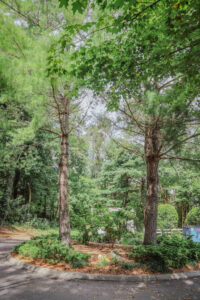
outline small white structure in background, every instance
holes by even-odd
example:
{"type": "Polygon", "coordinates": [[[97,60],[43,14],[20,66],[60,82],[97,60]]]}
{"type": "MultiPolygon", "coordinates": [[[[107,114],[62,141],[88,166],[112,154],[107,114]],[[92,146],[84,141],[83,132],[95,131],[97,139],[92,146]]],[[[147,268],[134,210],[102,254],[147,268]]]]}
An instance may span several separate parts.
{"type": "Polygon", "coordinates": [[[106,232],[100,228],[98,230],[98,234],[103,235],[105,236],[106,234],[106,232]]]}
{"type": "Polygon", "coordinates": [[[110,207],[107,209],[111,212],[116,212],[121,210],[121,208],[119,207],[110,207]]]}
{"type": "Polygon", "coordinates": [[[134,222],[133,220],[128,220],[127,223],[127,230],[130,232],[135,233],[135,229],[134,222]]]}
{"type": "MultiPolygon", "coordinates": [[[[133,220],[128,220],[127,223],[127,231],[134,233],[135,233],[135,229],[134,222],[133,220]]],[[[121,210],[121,208],[119,207],[108,207],[108,210],[111,212],[117,212],[121,210]]],[[[98,234],[106,236],[104,235],[106,235],[106,231],[105,231],[100,228],[98,230],[98,234]]],[[[91,208],[92,213],[94,212],[94,208],[91,208]]],[[[134,212],[133,208],[131,211],[132,212],[134,212]]]]}

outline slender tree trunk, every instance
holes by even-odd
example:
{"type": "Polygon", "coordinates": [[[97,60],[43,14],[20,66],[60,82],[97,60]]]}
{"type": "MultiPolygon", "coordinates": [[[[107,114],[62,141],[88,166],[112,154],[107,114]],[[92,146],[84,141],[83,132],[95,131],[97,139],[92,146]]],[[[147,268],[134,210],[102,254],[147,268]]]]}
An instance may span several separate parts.
{"type": "Polygon", "coordinates": [[[143,213],[144,215],[145,209],[146,198],[145,195],[145,178],[141,178],[141,184],[140,188],[141,196],[141,202],[143,213]]]}
{"type": "Polygon", "coordinates": [[[16,199],[18,196],[18,185],[20,178],[20,173],[19,169],[16,169],[15,172],[14,180],[13,185],[13,199],[16,199]]]}
{"type": "Polygon", "coordinates": [[[44,206],[44,210],[43,214],[44,218],[47,218],[47,198],[45,195],[44,206]]]}
{"type": "Polygon", "coordinates": [[[70,216],[69,212],[68,193],[68,175],[69,153],[69,147],[68,143],[69,131],[69,99],[64,96],[60,98],[62,108],[59,112],[59,116],[61,131],[60,149],[61,149],[59,168],[59,197],[58,201],[59,205],[59,232],[61,236],[61,243],[65,244],[67,248],[71,248],[70,227],[70,216]]]}
{"type": "Polygon", "coordinates": [[[129,185],[129,178],[127,175],[124,180],[125,181],[123,186],[121,186],[127,188],[127,190],[124,194],[124,199],[123,200],[122,207],[124,207],[124,209],[127,205],[129,201],[128,196],[129,198],[129,189],[128,191],[129,185]]]}
{"type": "Polygon", "coordinates": [[[31,183],[29,183],[28,186],[28,202],[30,206],[31,204],[32,196],[32,192],[31,183]]]}
{"type": "Polygon", "coordinates": [[[66,244],[67,248],[71,248],[70,227],[70,217],[69,213],[68,194],[68,134],[62,134],[61,139],[61,155],[59,167],[59,202],[59,229],[61,237],[61,242],[65,244],[66,244]]]}
{"type": "Polygon", "coordinates": [[[182,227],[183,227],[185,219],[185,212],[184,214],[185,210],[184,203],[182,200],[181,205],[181,223],[182,227]]]}
{"type": "Polygon", "coordinates": [[[159,150],[159,128],[151,125],[146,127],[145,146],[145,153],[147,172],[147,179],[146,202],[144,219],[145,229],[144,240],[144,244],[156,244],[157,219],[158,199],[158,172],[159,158],[158,154],[159,150]]]}
{"type": "Polygon", "coordinates": [[[28,208],[28,214],[30,214],[31,203],[32,197],[32,186],[30,181],[28,184],[28,205],[29,203],[28,208]]]}

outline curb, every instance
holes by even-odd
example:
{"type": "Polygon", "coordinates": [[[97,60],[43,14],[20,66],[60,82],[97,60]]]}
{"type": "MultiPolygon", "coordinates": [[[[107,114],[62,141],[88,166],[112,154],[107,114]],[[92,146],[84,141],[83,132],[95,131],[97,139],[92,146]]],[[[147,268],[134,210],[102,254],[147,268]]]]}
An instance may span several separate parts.
{"type": "Polygon", "coordinates": [[[53,279],[59,279],[72,280],[76,279],[83,280],[104,281],[135,282],[159,281],[171,280],[186,279],[196,277],[200,277],[200,270],[196,271],[181,273],[170,274],[152,275],[118,275],[98,274],[94,274],[75,272],[67,272],[56,270],[40,267],[22,262],[14,258],[13,258],[10,253],[7,257],[7,261],[12,264],[14,264],[21,269],[28,270],[39,274],[51,277],[53,279]]]}

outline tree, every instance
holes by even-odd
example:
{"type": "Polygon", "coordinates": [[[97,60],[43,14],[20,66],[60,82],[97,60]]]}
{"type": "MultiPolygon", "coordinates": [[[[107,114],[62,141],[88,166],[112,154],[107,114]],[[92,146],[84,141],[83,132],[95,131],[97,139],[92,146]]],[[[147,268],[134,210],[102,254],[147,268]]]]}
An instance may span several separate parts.
{"type": "Polygon", "coordinates": [[[54,141],[50,138],[50,133],[42,132],[35,127],[33,135],[33,101],[29,101],[31,96],[30,85],[24,87],[23,83],[26,82],[27,74],[27,69],[24,68],[29,49],[28,43],[31,41],[27,36],[22,23],[19,26],[14,24],[15,17],[11,14],[8,14],[3,5],[2,7],[0,36],[1,49],[0,50],[1,56],[0,63],[1,67],[0,110],[0,139],[1,143],[0,150],[0,187],[1,191],[0,195],[1,211],[0,213],[2,222],[29,221],[36,214],[40,217],[46,217],[51,219],[56,217],[56,208],[55,199],[56,191],[57,171],[55,167],[55,161],[51,159],[56,155],[57,150],[54,141]],[[20,72],[22,68],[24,72],[20,72]]]}
{"type": "MultiPolygon", "coordinates": [[[[198,113],[199,77],[196,72],[200,65],[199,57],[196,57],[199,42],[198,33],[199,29],[198,8],[196,1],[190,1],[191,6],[187,4],[183,7],[179,2],[175,5],[169,2],[156,1],[147,6],[134,3],[132,8],[124,1],[118,6],[113,0],[110,4],[104,3],[107,10],[101,15],[104,22],[104,34],[97,21],[97,28],[91,21],[92,27],[88,34],[89,39],[85,41],[85,47],[80,47],[79,53],[75,52],[76,66],[76,76],[84,78],[84,84],[106,99],[108,104],[108,108],[117,110],[122,114],[133,133],[136,143],[144,145],[144,153],[141,153],[145,159],[147,174],[144,244],[156,243],[158,192],[158,184],[159,180],[158,171],[160,159],[173,159],[181,145],[200,135],[197,125],[199,118],[198,113]],[[110,12],[111,8],[117,11],[116,15],[110,12]],[[111,14],[113,23],[108,19],[111,14]],[[195,55],[195,64],[192,63],[195,55]]],[[[139,152],[141,148],[130,146],[131,150],[139,152]]]]}
{"type": "Polygon", "coordinates": [[[162,230],[165,229],[170,229],[174,227],[176,228],[178,224],[178,215],[176,210],[175,207],[170,204],[160,204],[158,207],[158,228],[162,230]]]}
{"type": "MultiPolygon", "coordinates": [[[[78,83],[69,71],[71,69],[70,58],[70,48],[73,41],[73,35],[64,41],[65,50],[60,51],[60,44],[57,45],[58,36],[62,36],[63,28],[70,19],[72,24],[77,20],[69,10],[64,13],[60,10],[56,1],[48,2],[38,1],[37,6],[32,0],[12,2],[0,1],[4,12],[9,12],[9,16],[6,17],[15,29],[17,27],[23,36],[20,42],[16,40],[15,45],[21,57],[16,57],[16,64],[11,67],[15,74],[14,82],[17,87],[18,95],[22,94],[25,98],[29,97],[30,101],[27,105],[30,109],[31,113],[31,118],[30,125],[15,133],[15,140],[18,140],[18,144],[22,144],[22,139],[28,141],[35,136],[35,132],[39,129],[55,134],[56,138],[60,138],[59,186],[59,204],[60,226],[61,242],[66,244],[67,247],[71,247],[69,210],[68,197],[68,177],[69,155],[69,136],[72,130],[77,128],[83,119],[77,111],[79,107],[80,101],[76,100],[80,95],[78,92],[78,83]],[[68,60],[63,61],[63,52],[69,54],[68,60]],[[65,74],[65,79],[62,75],[65,74]]],[[[8,35],[8,39],[12,40],[12,35],[8,35]]]]}

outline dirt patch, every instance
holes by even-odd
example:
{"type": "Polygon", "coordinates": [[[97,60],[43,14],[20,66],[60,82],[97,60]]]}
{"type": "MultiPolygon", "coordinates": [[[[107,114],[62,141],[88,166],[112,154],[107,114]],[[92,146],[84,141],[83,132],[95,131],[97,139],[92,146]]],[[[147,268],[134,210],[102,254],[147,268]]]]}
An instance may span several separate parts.
{"type": "Polygon", "coordinates": [[[25,240],[30,238],[34,236],[37,233],[35,232],[34,234],[34,231],[30,229],[23,229],[20,227],[11,227],[5,226],[7,227],[1,227],[0,225],[0,238],[4,238],[19,239],[25,240]]]}
{"type": "MultiPolygon", "coordinates": [[[[12,253],[12,256],[17,259],[26,263],[31,264],[42,267],[47,268],[68,272],[76,272],[97,274],[130,275],[143,275],[141,274],[150,275],[157,275],[160,273],[153,273],[147,270],[140,268],[135,268],[131,270],[124,269],[120,264],[114,264],[111,255],[111,251],[114,251],[118,255],[123,258],[125,262],[135,262],[127,257],[130,251],[126,249],[113,248],[112,250],[108,247],[101,248],[87,245],[78,245],[74,244],[73,246],[74,250],[82,252],[91,254],[88,266],[81,268],[71,268],[70,264],[61,262],[54,265],[50,264],[44,259],[38,259],[26,258],[22,257],[15,253],[12,253]],[[108,265],[103,266],[102,263],[103,259],[107,261],[108,265]]],[[[188,265],[183,268],[174,270],[173,269],[173,273],[188,272],[200,269],[200,262],[197,266],[193,267],[188,265]]]]}

